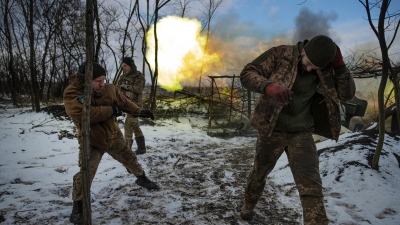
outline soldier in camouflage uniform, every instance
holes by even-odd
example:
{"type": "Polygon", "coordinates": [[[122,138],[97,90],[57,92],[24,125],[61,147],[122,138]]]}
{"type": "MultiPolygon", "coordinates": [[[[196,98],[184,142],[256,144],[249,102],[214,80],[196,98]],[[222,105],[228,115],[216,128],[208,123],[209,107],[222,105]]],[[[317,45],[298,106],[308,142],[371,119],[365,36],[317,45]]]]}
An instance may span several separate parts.
{"type": "Polygon", "coordinates": [[[313,140],[312,132],[337,141],[341,130],[339,105],[341,100],[351,100],[355,93],[355,86],[354,81],[348,69],[345,65],[339,48],[328,36],[318,35],[308,41],[299,42],[295,45],[283,45],[269,49],[244,67],[240,75],[241,84],[250,91],[262,94],[256,105],[250,119],[251,123],[259,132],[256,144],[256,151],[252,170],[248,176],[241,217],[246,220],[251,220],[254,215],[254,209],[262,193],[266,183],[266,176],[271,172],[282,153],[285,152],[299,193],[303,211],[304,224],[328,224],[323,198],[322,183],[319,172],[319,163],[316,147],[313,140]]]}
{"type": "MultiPolygon", "coordinates": [[[[133,59],[130,57],[125,57],[122,61],[122,67],[124,74],[119,78],[118,85],[124,95],[130,100],[140,107],[142,107],[142,93],[144,89],[145,85],[145,78],[143,74],[138,71],[133,59]]],[[[139,124],[138,118],[128,114],[125,120],[124,130],[124,135],[127,142],[129,146],[133,146],[133,134],[135,135],[135,139],[137,146],[136,154],[142,154],[146,153],[145,139],[139,124]]]]}
{"type": "MultiPolygon", "coordinates": [[[[93,65],[93,76],[92,87],[93,91],[90,110],[90,152],[88,162],[89,175],[91,185],[102,157],[106,152],[122,164],[131,173],[137,177],[136,183],[141,186],[150,190],[159,189],[158,185],[147,178],[144,171],[139,163],[135,154],[127,145],[117,122],[116,117],[121,116],[123,111],[129,114],[142,117],[155,119],[152,112],[148,110],[143,110],[135,104],[127,99],[113,84],[104,84],[106,71],[105,69],[95,62],[93,65]]],[[[82,118],[85,72],[85,62],[79,68],[78,74],[70,75],[70,85],[65,89],[63,99],[66,112],[72,119],[78,130],[78,143],[82,144],[82,135],[81,124],[82,118]]],[[[73,190],[72,194],[73,202],[73,209],[70,218],[70,222],[77,224],[83,224],[82,209],[82,174],[79,172],[73,176],[73,190]]],[[[79,159],[79,166],[81,166],[82,160],[82,149],[80,146],[79,159]]]]}

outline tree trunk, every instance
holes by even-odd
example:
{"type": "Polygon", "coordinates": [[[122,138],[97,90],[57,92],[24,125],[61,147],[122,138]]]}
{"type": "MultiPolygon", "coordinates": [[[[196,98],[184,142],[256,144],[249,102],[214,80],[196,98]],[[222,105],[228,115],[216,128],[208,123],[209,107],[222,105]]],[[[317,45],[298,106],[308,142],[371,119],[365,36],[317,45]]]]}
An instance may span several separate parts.
{"type": "Polygon", "coordinates": [[[158,14],[159,8],[158,10],[159,4],[159,0],[156,0],[156,7],[154,15],[155,18],[154,23],[154,28],[153,33],[154,31],[155,50],[155,59],[154,57],[155,63],[154,76],[151,94],[150,99],[150,110],[154,110],[156,107],[156,91],[157,87],[156,84],[158,77],[158,43],[157,30],[158,14]]]}
{"type": "Polygon", "coordinates": [[[33,103],[32,105],[35,112],[39,112],[40,110],[40,94],[38,89],[37,74],[36,67],[35,46],[35,42],[34,21],[34,0],[30,0],[29,7],[29,24],[28,28],[29,32],[29,40],[30,56],[30,60],[29,64],[31,76],[32,90],[31,95],[33,103]]]}
{"type": "Polygon", "coordinates": [[[19,87],[19,81],[18,76],[15,70],[14,65],[13,45],[12,43],[11,32],[9,24],[8,18],[12,18],[9,15],[10,11],[9,10],[9,0],[5,0],[5,9],[4,18],[5,30],[7,42],[7,48],[9,56],[8,64],[8,68],[10,72],[11,78],[11,94],[12,102],[15,107],[19,106],[18,98],[19,100],[19,94],[17,90],[19,90],[18,85],[19,87]]]}
{"type": "Polygon", "coordinates": [[[390,66],[390,62],[388,54],[388,51],[385,38],[385,17],[389,4],[388,0],[383,0],[382,2],[378,24],[378,30],[377,35],[382,55],[382,75],[381,82],[379,86],[378,95],[379,121],[379,134],[378,141],[374,155],[372,161],[372,168],[378,170],[379,166],[379,160],[384,142],[385,128],[384,93],[388,77],[388,67],[390,66]]]}
{"type": "Polygon", "coordinates": [[[155,14],[154,12],[155,17],[154,22],[154,29],[155,49],[155,66],[153,84],[154,82],[152,93],[150,100],[150,110],[155,110],[157,106],[156,103],[157,84],[158,82],[158,45],[157,26],[158,18],[160,9],[167,4],[170,0],[166,0],[163,2],[159,0],[156,0],[155,9],[155,14]]]}
{"type": "MultiPolygon", "coordinates": [[[[149,97],[148,100],[142,105],[146,108],[150,108],[153,97],[152,98],[155,88],[155,81],[153,72],[152,72],[150,64],[146,56],[147,44],[147,40],[145,39],[147,38],[143,38],[141,51],[142,51],[143,58],[143,62],[142,67],[143,75],[146,76],[145,69],[146,64],[148,66],[151,80],[151,85],[149,97]]],[[[142,29],[144,33],[143,36],[145,37],[147,32],[149,31],[150,24],[149,17],[149,1],[147,0],[146,15],[146,24],[143,23],[139,13],[139,3],[138,1],[137,9],[139,22],[141,25],[142,29]]]]}
{"type": "MultiPolygon", "coordinates": [[[[207,28],[206,41],[204,48],[204,52],[205,54],[208,46],[209,38],[211,33],[210,28],[211,30],[211,21],[218,7],[222,4],[223,0],[208,0],[208,5],[206,5],[206,12],[207,10],[206,19],[207,19],[206,24],[207,28]]],[[[201,83],[203,72],[203,58],[202,61],[199,77],[198,92],[199,95],[201,91],[201,83]]]]}
{"type": "MultiPolygon", "coordinates": [[[[101,47],[101,36],[100,23],[100,19],[98,13],[97,1],[95,0],[93,0],[93,5],[92,9],[95,11],[93,11],[95,20],[96,21],[97,41],[96,48],[92,51],[94,51],[94,60],[95,62],[99,62],[99,54],[101,47]]],[[[93,44],[94,42],[94,33],[93,35],[93,44]]]]}
{"type": "Polygon", "coordinates": [[[88,161],[90,153],[90,110],[92,90],[92,86],[91,86],[93,74],[94,50],[94,32],[93,28],[94,14],[94,4],[93,0],[87,0],[86,3],[86,56],[85,75],[84,100],[84,104],[82,122],[82,134],[83,142],[81,147],[83,160],[82,166],[81,166],[83,190],[83,202],[84,224],[88,225],[92,225],[91,216],[90,186],[89,162],[88,161]]]}

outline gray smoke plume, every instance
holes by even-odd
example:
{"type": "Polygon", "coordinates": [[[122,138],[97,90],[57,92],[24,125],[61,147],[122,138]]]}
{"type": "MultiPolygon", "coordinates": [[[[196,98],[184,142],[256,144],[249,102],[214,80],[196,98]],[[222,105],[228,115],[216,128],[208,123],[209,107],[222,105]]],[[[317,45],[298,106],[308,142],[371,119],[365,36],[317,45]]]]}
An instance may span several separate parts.
{"type": "Polygon", "coordinates": [[[294,42],[301,41],[305,39],[309,39],[317,35],[324,35],[331,36],[334,35],[330,33],[330,22],[336,20],[338,16],[334,11],[328,14],[324,13],[325,12],[314,13],[310,11],[306,8],[300,10],[299,14],[296,18],[296,30],[294,34],[293,40],[294,42]]]}

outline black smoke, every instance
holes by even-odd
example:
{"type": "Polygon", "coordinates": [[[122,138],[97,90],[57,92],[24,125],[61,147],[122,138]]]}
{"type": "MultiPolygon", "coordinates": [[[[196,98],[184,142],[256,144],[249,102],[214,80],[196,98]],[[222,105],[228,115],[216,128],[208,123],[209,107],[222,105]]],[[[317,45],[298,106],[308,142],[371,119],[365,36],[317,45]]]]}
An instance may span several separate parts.
{"type": "Polygon", "coordinates": [[[332,32],[330,34],[331,22],[336,20],[338,16],[335,12],[327,13],[322,12],[316,13],[311,12],[308,8],[302,8],[299,13],[295,20],[296,28],[293,39],[294,42],[301,41],[305,39],[309,39],[317,35],[326,35],[332,37],[332,32]]]}

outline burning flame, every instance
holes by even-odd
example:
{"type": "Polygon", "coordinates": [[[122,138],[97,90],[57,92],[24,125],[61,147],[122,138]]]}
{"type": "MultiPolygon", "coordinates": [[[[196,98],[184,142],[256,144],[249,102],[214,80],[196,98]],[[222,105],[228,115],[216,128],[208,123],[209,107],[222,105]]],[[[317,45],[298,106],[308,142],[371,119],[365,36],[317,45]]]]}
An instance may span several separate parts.
{"type": "MultiPolygon", "coordinates": [[[[201,34],[201,23],[195,19],[190,19],[172,16],[168,16],[158,21],[157,26],[158,52],[158,84],[167,90],[172,91],[182,89],[182,84],[195,84],[204,73],[210,72],[211,68],[219,63],[220,56],[216,53],[209,53],[205,51],[206,37],[201,34]]],[[[148,44],[148,49],[146,56],[149,61],[152,71],[155,72],[155,52],[154,29],[154,25],[152,25],[149,31],[146,35],[146,39],[148,44]]]]}

